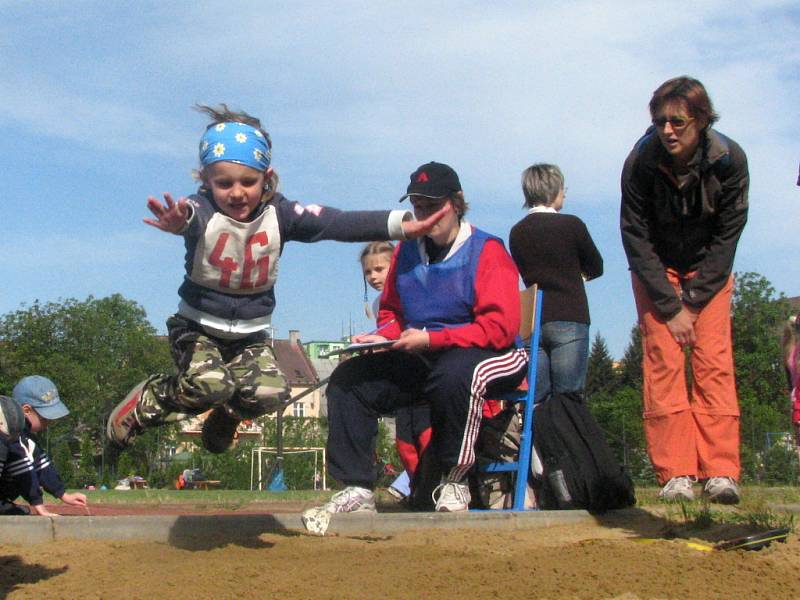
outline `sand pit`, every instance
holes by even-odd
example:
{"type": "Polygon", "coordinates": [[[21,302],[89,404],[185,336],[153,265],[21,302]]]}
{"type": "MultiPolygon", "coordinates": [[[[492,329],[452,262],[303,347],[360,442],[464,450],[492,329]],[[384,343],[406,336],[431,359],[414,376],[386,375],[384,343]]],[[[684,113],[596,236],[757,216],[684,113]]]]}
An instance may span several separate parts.
{"type": "MultiPolygon", "coordinates": [[[[796,535],[759,552],[703,552],[690,546],[685,539],[657,539],[683,534],[664,520],[641,511],[636,517],[517,531],[418,530],[389,536],[330,536],[322,538],[298,533],[263,534],[246,543],[232,543],[223,539],[199,541],[190,546],[135,542],[68,541],[26,546],[0,544],[0,597],[19,598],[217,598],[341,599],[444,598],[642,598],[744,598],[795,599],[800,597],[800,543],[796,535]]],[[[710,541],[738,533],[729,527],[706,530],[694,541],[710,541]]]]}

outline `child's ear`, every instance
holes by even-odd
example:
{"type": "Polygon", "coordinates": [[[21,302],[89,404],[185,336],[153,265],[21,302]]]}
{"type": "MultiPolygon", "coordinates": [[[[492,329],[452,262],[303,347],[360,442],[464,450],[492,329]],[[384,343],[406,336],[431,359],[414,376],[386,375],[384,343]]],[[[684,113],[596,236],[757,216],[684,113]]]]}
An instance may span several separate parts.
{"type": "Polygon", "coordinates": [[[32,407],[28,404],[23,404],[22,406],[22,410],[25,416],[29,415],[34,412],[32,407]]]}
{"type": "Polygon", "coordinates": [[[271,180],[274,174],[274,170],[271,166],[266,168],[264,172],[265,177],[268,181],[271,180]]]}

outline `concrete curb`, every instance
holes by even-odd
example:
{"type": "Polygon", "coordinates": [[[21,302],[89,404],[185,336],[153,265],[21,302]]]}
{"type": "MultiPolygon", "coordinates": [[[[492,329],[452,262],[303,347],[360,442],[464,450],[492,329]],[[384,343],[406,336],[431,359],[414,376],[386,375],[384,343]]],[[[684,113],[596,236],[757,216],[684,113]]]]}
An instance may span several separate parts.
{"type": "MultiPolygon", "coordinates": [[[[262,533],[296,534],[306,533],[298,512],[256,515],[226,515],[62,517],[52,518],[24,516],[0,518],[0,544],[26,544],[70,540],[134,540],[164,543],[187,548],[210,547],[229,542],[254,543],[262,533]]],[[[596,520],[590,513],[581,510],[571,511],[482,512],[452,513],[358,513],[333,515],[327,535],[388,535],[416,529],[473,529],[512,530],[537,528],[596,520]]]]}
{"type": "MultiPolygon", "coordinates": [[[[164,543],[189,549],[212,548],[226,543],[259,544],[258,537],[266,533],[293,535],[307,534],[298,513],[262,513],[264,514],[111,516],[76,516],[54,517],[10,516],[0,517],[0,544],[27,544],[71,540],[133,540],[164,543]]],[[[333,515],[327,534],[350,536],[364,535],[383,536],[411,530],[467,529],[509,531],[590,522],[606,526],[624,526],[645,514],[658,519],[660,512],[637,507],[595,515],[583,510],[506,512],[502,511],[474,511],[458,513],[363,513],[333,515]]],[[[768,509],[800,514],[800,504],[769,504],[768,509]]]]}

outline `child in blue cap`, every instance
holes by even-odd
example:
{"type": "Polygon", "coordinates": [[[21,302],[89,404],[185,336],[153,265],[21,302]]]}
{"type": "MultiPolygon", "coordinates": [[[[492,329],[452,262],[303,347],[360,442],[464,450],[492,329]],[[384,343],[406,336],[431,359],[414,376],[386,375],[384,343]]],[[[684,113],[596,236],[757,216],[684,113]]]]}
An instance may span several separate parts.
{"type": "Polygon", "coordinates": [[[170,194],[164,194],[164,203],[151,196],[146,203],[153,216],[144,222],[163,231],[182,236],[186,247],[185,275],[178,291],[180,299],[177,313],[166,321],[177,375],[157,374],[138,384],[108,417],[107,436],[117,447],[126,448],[140,431],[211,410],[203,425],[201,439],[205,449],[219,454],[231,446],[239,423],[281,409],[290,392],[286,377],[280,371],[266,333],[275,304],[274,287],[284,244],[289,241],[314,242],[322,240],[359,241],[414,238],[426,234],[445,213],[441,211],[421,221],[413,221],[409,211],[343,211],[314,204],[305,206],[289,200],[277,191],[278,178],[271,164],[272,141],[258,119],[244,112],[233,112],[224,103],[217,108],[198,105],[197,109],[212,118],[199,143],[201,187],[195,195],[175,201],[170,194]]]}
{"type": "Polygon", "coordinates": [[[24,416],[21,408],[13,399],[6,396],[0,396],[0,481],[5,470],[5,465],[8,454],[8,445],[18,440],[20,435],[23,430],[25,422],[24,416]]]}
{"type": "Polygon", "coordinates": [[[11,515],[33,514],[43,516],[55,516],[45,507],[42,493],[43,489],[67,505],[87,507],[87,497],[81,493],[68,493],[49,457],[36,442],[35,435],[47,428],[50,422],[68,415],[69,411],[61,400],[55,384],[45,377],[34,375],[22,378],[13,390],[13,399],[24,422],[18,434],[18,439],[7,444],[7,455],[0,479],[0,514],[11,515]],[[14,502],[20,496],[30,504],[28,508],[14,502]]]}

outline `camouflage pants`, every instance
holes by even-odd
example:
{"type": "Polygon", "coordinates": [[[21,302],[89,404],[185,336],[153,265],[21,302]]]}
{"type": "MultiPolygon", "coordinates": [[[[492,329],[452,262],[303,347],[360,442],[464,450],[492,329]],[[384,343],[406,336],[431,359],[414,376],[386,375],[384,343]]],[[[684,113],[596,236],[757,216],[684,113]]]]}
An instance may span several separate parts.
{"type": "Polygon", "coordinates": [[[239,419],[251,419],[277,410],[290,395],[290,390],[285,378],[278,368],[273,350],[262,331],[242,339],[226,340],[209,335],[197,324],[176,315],[167,320],[172,355],[178,371],[176,375],[156,375],[145,382],[139,408],[144,424],[151,425],[184,416],[199,414],[217,406],[224,406],[229,415],[239,419]]]}

